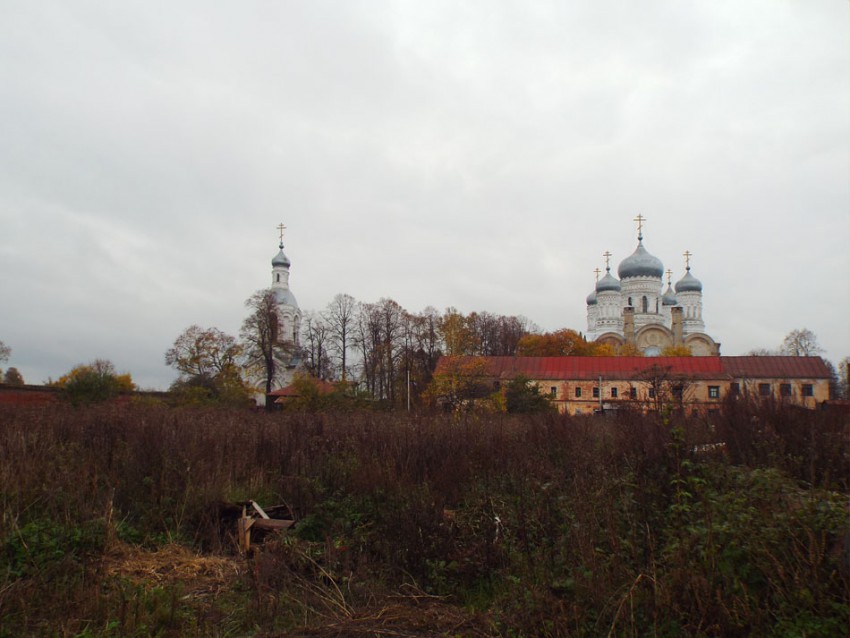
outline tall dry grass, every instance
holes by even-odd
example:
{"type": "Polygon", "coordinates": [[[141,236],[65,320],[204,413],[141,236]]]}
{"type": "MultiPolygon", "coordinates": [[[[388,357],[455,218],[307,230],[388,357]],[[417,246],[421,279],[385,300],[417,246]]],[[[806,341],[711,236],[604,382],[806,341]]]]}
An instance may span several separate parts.
{"type": "MultiPolygon", "coordinates": [[[[233,635],[257,620],[269,628],[346,615],[378,594],[408,587],[491,614],[495,635],[706,635],[785,632],[829,635],[849,610],[847,554],[848,424],[840,415],[737,402],[706,420],[625,412],[615,417],[389,414],[364,411],[344,414],[269,414],[217,409],[171,409],[154,406],[13,409],[0,412],[0,635],[47,634],[58,624],[65,633],[128,634],[126,586],[103,580],[103,555],[114,538],[150,549],[175,541],[211,553],[233,553],[232,530],[221,522],[222,504],[253,499],[265,505],[286,503],[298,520],[295,534],[267,545],[236,589],[247,593],[229,600],[231,607],[245,606],[233,635]]],[[[155,604],[161,636],[202,630],[177,596],[155,604]]]]}

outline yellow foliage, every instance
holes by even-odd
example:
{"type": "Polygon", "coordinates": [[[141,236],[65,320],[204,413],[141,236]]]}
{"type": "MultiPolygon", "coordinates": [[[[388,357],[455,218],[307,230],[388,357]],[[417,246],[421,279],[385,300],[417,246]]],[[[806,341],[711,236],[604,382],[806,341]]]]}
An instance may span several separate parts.
{"type": "Polygon", "coordinates": [[[683,345],[676,346],[669,346],[663,349],[660,356],[673,357],[688,357],[693,356],[692,353],[688,347],[683,345]]]}

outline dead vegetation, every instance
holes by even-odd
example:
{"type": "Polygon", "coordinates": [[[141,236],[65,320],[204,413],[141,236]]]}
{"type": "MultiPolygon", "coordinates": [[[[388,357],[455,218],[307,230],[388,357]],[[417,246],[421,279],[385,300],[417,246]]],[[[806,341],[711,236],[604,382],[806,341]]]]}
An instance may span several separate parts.
{"type": "Polygon", "coordinates": [[[16,409],[0,411],[0,636],[406,636],[789,635],[832,636],[843,629],[850,606],[847,554],[850,429],[841,416],[769,406],[730,405],[711,421],[666,415],[619,414],[616,418],[510,417],[502,415],[262,414],[223,410],[171,410],[148,406],[16,409]],[[266,515],[296,520],[295,528],[280,533],[259,530],[248,553],[240,550],[237,528],[243,504],[251,500],[270,506],[266,515]]]}

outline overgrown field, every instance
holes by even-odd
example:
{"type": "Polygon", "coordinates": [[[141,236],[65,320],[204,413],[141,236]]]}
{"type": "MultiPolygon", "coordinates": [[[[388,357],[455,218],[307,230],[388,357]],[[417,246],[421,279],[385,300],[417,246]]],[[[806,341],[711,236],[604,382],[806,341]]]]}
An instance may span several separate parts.
{"type": "Polygon", "coordinates": [[[354,414],[265,414],[218,410],[185,410],[151,406],[7,409],[0,414],[0,636],[715,636],[719,635],[846,636],[850,611],[848,493],[850,486],[850,429],[845,415],[737,403],[706,419],[637,415],[573,418],[555,416],[354,414]],[[292,531],[268,539],[249,556],[239,555],[225,505],[248,500],[289,507],[298,524],[292,531]]]}

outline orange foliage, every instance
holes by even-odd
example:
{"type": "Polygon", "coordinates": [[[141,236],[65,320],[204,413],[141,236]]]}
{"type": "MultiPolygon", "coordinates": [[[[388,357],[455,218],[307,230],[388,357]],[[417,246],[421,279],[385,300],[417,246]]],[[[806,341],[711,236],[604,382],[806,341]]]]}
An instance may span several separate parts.
{"type": "Polygon", "coordinates": [[[562,329],[551,333],[535,334],[529,334],[522,337],[518,343],[517,354],[521,356],[586,356],[594,354],[595,345],[587,342],[579,332],[571,329],[562,329]]]}

